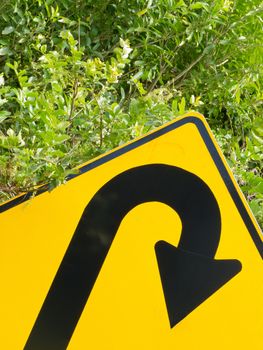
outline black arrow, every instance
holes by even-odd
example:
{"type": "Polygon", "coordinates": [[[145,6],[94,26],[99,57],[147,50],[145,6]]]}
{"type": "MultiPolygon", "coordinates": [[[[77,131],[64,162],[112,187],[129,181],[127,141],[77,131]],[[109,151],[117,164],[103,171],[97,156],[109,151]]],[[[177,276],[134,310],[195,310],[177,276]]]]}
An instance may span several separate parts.
{"type": "Polygon", "coordinates": [[[163,241],[159,241],[155,246],[159,269],[161,277],[165,299],[171,327],[175,326],[179,322],[204,301],[220,288],[241,270],[241,263],[237,260],[216,260],[197,254],[185,251],[183,249],[177,248],[163,241]]]}
{"type": "Polygon", "coordinates": [[[180,168],[161,164],[152,164],[130,169],[116,176],[102,187],[94,196],[85,209],[53,282],[25,346],[24,350],[62,350],[66,349],[114,238],[120,224],[127,213],[137,205],[147,202],[157,201],[167,204],[177,212],[182,222],[182,232],[177,249],[164,242],[157,242],[156,247],[156,253],[171,327],[178,322],[231,278],[240,271],[241,265],[237,260],[217,261],[213,260],[219,243],[221,228],[220,212],[216,199],[207,185],[197,176],[180,168]]]}

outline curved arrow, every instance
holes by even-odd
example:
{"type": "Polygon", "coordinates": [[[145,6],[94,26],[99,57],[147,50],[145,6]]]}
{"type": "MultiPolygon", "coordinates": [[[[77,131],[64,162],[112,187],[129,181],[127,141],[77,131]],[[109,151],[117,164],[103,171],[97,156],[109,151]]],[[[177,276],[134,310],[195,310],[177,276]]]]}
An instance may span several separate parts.
{"type": "Polygon", "coordinates": [[[155,247],[162,284],[171,326],[172,327],[231,278],[241,270],[241,264],[235,260],[227,260],[219,261],[213,259],[219,244],[221,228],[221,221],[219,207],[213,194],[207,185],[197,176],[178,167],[160,164],[151,164],[130,169],[116,176],[103,186],[94,196],[85,209],[32,330],[25,347],[26,350],[61,350],[66,349],[72,335],[121,222],[127,213],[137,205],[147,202],[157,201],[167,204],[177,212],[182,222],[182,231],[179,243],[177,248],[163,241],[158,241],[155,247]],[[197,285],[197,294],[193,288],[193,283],[197,285]]]}

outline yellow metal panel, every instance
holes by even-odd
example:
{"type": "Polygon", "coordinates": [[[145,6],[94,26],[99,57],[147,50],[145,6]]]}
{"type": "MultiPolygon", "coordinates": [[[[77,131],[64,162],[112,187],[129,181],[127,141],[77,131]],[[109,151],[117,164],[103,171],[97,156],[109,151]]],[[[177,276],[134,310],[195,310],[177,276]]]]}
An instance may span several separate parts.
{"type": "MultiPolygon", "coordinates": [[[[30,349],[41,350],[41,344],[34,348],[27,343],[42,306],[85,208],[99,190],[117,176],[136,167],[157,164],[173,166],[195,175],[207,185],[218,204],[221,216],[220,240],[214,259],[219,260],[238,260],[243,267],[175,325],[171,327],[161,278],[154,248],[157,241],[165,241],[178,248],[182,230],[182,219],[171,207],[158,201],[145,202],[132,208],[122,220],[112,244],[72,335],[67,344],[68,349],[80,350],[88,348],[116,350],[127,349],[149,349],[154,350],[176,348],[203,350],[214,349],[262,349],[263,333],[263,275],[262,266],[263,246],[262,235],[204,119],[198,114],[193,112],[143,137],[82,166],[83,173],[51,192],[44,192],[27,201],[20,197],[1,206],[0,223],[1,232],[0,259],[2,286],[0,291],[2,348],[10,350],[30,349]]],[[[54,346],[48,349],[59,350],[67,346],[54,346]]],[[[156,183],[165,182],[166,178],[156,179],[156,183]]],[[[190,202],[195,198],[190,196],[185,200],[190,202]]]]}

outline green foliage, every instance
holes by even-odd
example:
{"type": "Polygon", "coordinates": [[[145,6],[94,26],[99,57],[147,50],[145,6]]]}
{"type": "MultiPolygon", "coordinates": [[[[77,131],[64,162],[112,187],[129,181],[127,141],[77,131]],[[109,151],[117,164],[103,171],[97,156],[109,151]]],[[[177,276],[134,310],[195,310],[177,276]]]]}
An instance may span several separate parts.
{"type": "Polygon", "coordinates": [[[51,188],[63,182],[76,166],[89,159],[146,132],[191,109],[198,110],[206,116],[229,162],[259,221],[263,223],[263,202],[262,157],[263,151],[262,100],[262,44],[263,40],[262,21],[263,6],[259,0],[221,0],[215,1],[173,0],[99,0],[95,2],[91,0],[15,0],[1,2],[0,31],[0,195],[1,200],[44,183],[49,183],[51,188]]]}
{"type": "Polygon", "coordinates": [[[245,142],[240,145],[240,137],[232,135],[230,131],[219,129],[217,131],[217,137],[219,144],[223,150],[239,184],[247,198],[254,213],[260,223],[263,224],[263,170],[262,166],[263,162],[263,118],[256,118],[252,126],[249,135],[245,138],[245,142]]]}

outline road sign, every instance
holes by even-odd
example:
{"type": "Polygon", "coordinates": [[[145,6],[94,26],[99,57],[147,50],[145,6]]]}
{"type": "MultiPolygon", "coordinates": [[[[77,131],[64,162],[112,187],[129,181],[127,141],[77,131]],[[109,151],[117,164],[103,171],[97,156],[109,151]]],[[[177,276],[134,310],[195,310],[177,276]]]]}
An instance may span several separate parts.
{"type": "Polygon", "coordinates": [[[13,350],[107,349],[111,350],[148,349],[154,350],[175,348],[192,349],[261,349],[263,338],[263,244],[262,235],[204,119],[194,112],[166,125],[143,137],[117,149],[82,166],[78,175],[50,193],[41,190],[33,200],[26,194],[0,206],[1,250],[0,254],[2,287],[0,291],[2,348],[13,350]]]}

